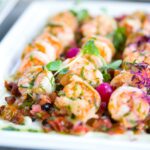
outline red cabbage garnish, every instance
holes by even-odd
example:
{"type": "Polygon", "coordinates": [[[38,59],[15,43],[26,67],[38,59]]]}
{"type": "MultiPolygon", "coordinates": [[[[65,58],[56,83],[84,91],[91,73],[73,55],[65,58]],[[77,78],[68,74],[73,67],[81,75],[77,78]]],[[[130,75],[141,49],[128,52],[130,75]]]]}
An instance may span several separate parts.
{"type": "Polygon", "coordinates": [[[131,43],[126,46],[131,46],[129,45],[136,44],[134,45],[139,46],[143,44],[144,43],[150,43],[150,36],[144,36],[146,35],[142,36],[137,36],[134,43],[131,43]]]}
{"type": "Polygon", "coordinates": [[[133,76],[131,80],[134,81],[138,88],[146,87],[149,91],[150,87],[150,66],[148,64],[144,63],[137,63],[139,64],[134,64],[134,67],[132,67],[130,72],[132,72],[130,73],[134,75],[133,76]]]}

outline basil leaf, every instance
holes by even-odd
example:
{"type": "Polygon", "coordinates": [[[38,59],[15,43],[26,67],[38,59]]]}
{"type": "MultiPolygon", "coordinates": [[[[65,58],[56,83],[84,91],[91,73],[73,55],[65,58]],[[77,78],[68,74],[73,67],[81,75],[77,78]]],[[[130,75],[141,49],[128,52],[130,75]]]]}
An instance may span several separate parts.
{"type": "Polygon", "coordinates": [[[49,71],[56,71],[60,69],[62,65],[62,61],[60,60],[55,60],[57,61],[53,61],[47,64],[46,67],[49,71]]]}
{"type": "Polygon", "coordinates": [[[119,68],[122,63],[122,60],[117,60],[107,65],[107,68],[111,69],[115,69],[119,68]]]}
{"type": "Polygon", "coordinates": [[[110,81],[111,77],[111,76],[107,71],[107,70],[103,71],[102,70],[103,79],[104,77],[104,82],[106,82],[110,81]]]}
{"type": "Polygon", "coordinates": [[[86,19],[89,15],[88,11],[85,9],[81,9],[83,10],[80,10],[77,16],[78,21],[82,21],[86,19]]]}
{"type": "Polygon", "coordinates": [[[116,49],[116,50],[120,51],[124,51],[123,50],[125,46],[126,39],[125,28],[124,27],[120,27],[115,30],[117,31],[114,31],[113,39],[113,43],[116,49]]]}
{"type": "Polygon", "coordinates": [[[83,47],[81,51],[83,55],[84,54],[89,54],[97,56],[99,56],[99,51],[97,47],[95,46],[94,41],[95,40],[89,40],[83,47]]]}
{"type": "Polygon", "coordinates": [[[107,65],[100,68],[101,71],[103,75],[104,81],[105,82],[106,82],[110,81],[111,77],[112,76],[108,73],[108,69],[115,69],[119,68],[122,62],[122,60],[118,60],[111,63],[112,64],[107,64],[107,65]]]}
{"type": "Polygon", "coordinates": [[[77,17],[78,21],[80,22],[86,19],[89,15],[88,11],[86,9],[82,9],[80,10],[76,11],[78,10],[70,10],[70,11],[73,15],[77,17]]]}
{"type": "Polygon", "coordinates": [[[62,69],[59,73],[60,74],[63,74],[61,75],[65,74],[69,71],[68,68],[66,68],[62,69]]]}

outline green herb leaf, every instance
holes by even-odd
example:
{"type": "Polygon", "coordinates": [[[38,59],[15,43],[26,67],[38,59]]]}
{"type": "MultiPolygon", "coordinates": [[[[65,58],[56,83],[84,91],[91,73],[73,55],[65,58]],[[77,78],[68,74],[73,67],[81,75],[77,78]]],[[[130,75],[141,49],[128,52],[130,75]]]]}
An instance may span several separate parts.
{"type": "Polygon", "coordinates": [[[97,56],[99,56],[99,51],[97,47],[95,46],[94,41],[95,40],[89,40],[83,47],[81,51],[83,55],[84,54],[89,54],[97,56]]]}
{"type": "Polygon", "coordinates": [[[117,60],[107,65],[107,68],[111,69],[115,69],[119,68],[122,63],[122,60],[117,60]]]}
{"type": "Polygon", "coordinates": [[[108,69],[114,69],[114,70],[119,68],[122,63],[122,60],[117,60],[113,62],[102,67],[100,68],[102,69],[100,69],[103,75],[104,81],[105,82],[106,82],[110,81],[111,77],[109,73],[108,74],[108,69]]]}
{"type": "Polygon", "coordinates": [[[31,132],[33,132],[36,133],[40,131],[33,129],[29,129],[26,131],[31,132]]]}
{"type": "Polygon", "coordinates": [[[56,71],[60,69],[62,65],[62,61],[60,60],[55,60],[57,61],[53,61],[47,64],[46,67],[49,71],[56,71]]]}
{"type": "Polygon", "coordinates": [[[111,77],[109,73],[107,71],[103,71],[102,73],[104,80],[104,82],[106,82],[110,81],[111,77]]]}
{"type": "Polygon", "coordinates": [[[124,27],[121,27],[117,28],[117,29],[114,33],[113,38],[113,42],[116,49],[116,50],[121,51],[123,51],[125,45],[126,39],[125,28],[124,27]]]}
{"type": "Polygon", "coordinates": [[[89,15],[88,11],[86,9],[82,9],[80,10],[76,11],[78,10],[70,10],[74,16],[76,16],[79,22],[80,22],[86,19],[89,15]]]}
{"type": "Polygon", "coordinates": [[[9,131],[20,131],[20,129],[14,128],[16,127],[9,126],[7,127],[2,128],[2,130],[9,131]]]}
{"type": "Polygon", "coordinates": [[[65,74],[69,71],[68,68],[66,68],[62,69],[59,73],[60,74],[63,74],[61,75],[65,74]]]}
{"type": "Polygon", "coordinates": [[[118,69],[122,63],[122,60],[117,60],[113,62],[102,67],[101,70],[115,69],[118,69]]]}

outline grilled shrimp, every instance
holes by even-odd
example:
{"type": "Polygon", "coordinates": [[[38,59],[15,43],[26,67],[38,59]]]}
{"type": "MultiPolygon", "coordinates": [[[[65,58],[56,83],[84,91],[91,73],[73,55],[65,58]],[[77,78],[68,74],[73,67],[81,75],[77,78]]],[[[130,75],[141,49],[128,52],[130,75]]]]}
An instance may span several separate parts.
{"type": "Polygon", "coordinates": [[[136,32],[140,30],[142,25],[140,20],[137,18],[126,17],[126,18],[121,21],[120,24],[121,27],[125,27],[126,30],[126,34],[129,35],[132,33],[136,32]]]}
{"type": "Polygon", "coordinates": [[[146,63],[150,65],[150,61],[149,57],[150,59],[150,54],[149,50],[143,50],[141,51],[135,51],[131,53],[129,54],[131,55],[126,56],[123,61],[126,62],[130,62],[131,63],[135,62],[138,63],[142,63],[142,62],[146,63]]]}
{"type": "Polygon", "coordinates": [[[40,66],[45,65],[50,61],[51,61],[46,54],[43,53],[39,51],[32,51],[31,53],[27,54],[23,60],[22,61],[18,71],[21,73],[25,72],[26,70],[27,69],[33,66],[35,66],[42,65],[40,66]]]}
{"type": "Polygon", "coordinates": [[[62,52],[62,46],[59,40],[53,36],[48,33],[43,33],[42,35],[37,38],[34,42],[26,47],[23,52],[22,57],[23,58],[29,53],[32,51],[36,50],[40,51],[44,53],[48,56],[50,60],[54,60],[58,57],[59,57],[62,52]]]}
{"type": "Polygon", "coordinates": [[[123,53],[123,58],[125,58],[125,57],[130,55],[131,54],[135,51],[140,51],[138,52],[143,51],[147,50],[145,51],[150,51],[150,48],[149,37],[144,34],[140,32],[135,32],[137,33],[133,33],[129,35],[126,43],[126,47],[123,53]]]}
{"type": "MultiPolygon", "coordinates": [[[[69,67],[69,74],[72,73],[70,74],[75,74],[79,76],[84,80],[85,80],[91,85],[95,87],[99,85],[99,84],[103,82],[103,78],[102,74],[99,70],[97,65],[99,65],[98,62],[94,61],[93,58],[87,55],[82,57],[71,65],[69,67]],[[90,57],[91,59],[91,60],[89,59],[90,57]]],[[[68,59],[63,63],[68,64],[75,60],[77,58],[70,58],[72,59],[68,59]]],[[[64,82],[64,80],[68,80],[67,77],[67,75],[64,75],[60,82],[64,82]]]]}
{"type": "Polygon", "coordinates": [[[100,35],[105,36],[113,32],[117,27],[116,21],[112,18],[109,16],[103,15],[99,15],[101,16],[97,16],[91,20],[83,24],[81,28],[81,33],[84,34],[82,35],[86,37],[90,37],[94,35],[100,35]]]}
{"type": "Polygon", "coordinates": [[[133,85],[132,81],[133,82],[132,80],[131,80],[133,76],[134,75],[129,72],[131,71],[123,71],[121,72],[113,78],[110,84],[114,87],[119,87],[125,84],[128,85],[133,85]]]}
{"type": "Polygon", "coordinates": [[[75,115],[75,119],[85,122],[89,119],[97,116],[95,114],[98,109],[100,105],[101,100],[99,95],[98,95],[97,91],[84,81],[82,79],[75,75],[72,75],[67,84],[64,88],[61,93],[62,96],[56,98],[55,103],[56,107],[60,109],[64,110],[68,112],[68,114],[73,114],[75,115]]]}
{"type": "Polygon", "coordinates": [[[72,31],[76,31],[77,27],[78,27],[78,23],[77,19],[70,11],[66,11],[66,12],[59,13],[59,14],[50,19],[51,21],[57,23],[61,23],[66,24],[70,29],[71,27],[72,31]]]}
{"type": "Polygon", "coordinates": [[[142,121],[148,116],[150,107],[145,95],[142,90],[134,87],[126,86],[122,86],[120,87],[114,91],[110,98],[109,104],[108,105],[108,109],[110,113],[112,118],[117,121],[118,121],[122,124],[127,128],[131,128],[136,126],[138,122],[142,121]]]}
{"type": "Polygon", "coordinates": [[[129,34],[139,31],[142,27],[142,21],[144,17],[144,13],[139,11],[134,13],[130,15],[129,15],[122,20],[119,25],[126,28],[126,31],[127,35],[131,35],[129,34]]]}
{"type": "Polygon", "coordinates": [[[150,15],[149,14],[147,15],[146,16],[143,23],[142,27],[144,34],[149,35],[150,35],[150,15]]]}
{"type": "Polygon", "coordinates": [[[132,55],[132,53],[137,52],[139,52],[140,55],[147,55],[148,56],[150,52],[150,43],[148,42],[144,42],[140,44],[135,44],[137,43],[133,44],[132,44],[126,47],[123,53],[123,58],[127,57],[128,56],[132,55]]]}
{"type": "Polygon", "coordinates": [[[27,96],[27,94],[49,94],[53,91],[55,87],[54,82],[54,78],[52,73],[41,66],[35,66],[37,67],[32,67],[27,70],[26,71],[18,81],[18,84],[19,90],[22,95],[23,96],[27,96]]]}
{"type": "Polygon", "coordinates": [[[94,40],[94,42],[99,51],[100,55],[104,58],[107,63],[110,63],[112,59],[112,57],[113,57],[115,53],[115,49],[112,43],[109,39],[99,36],[99,37],[97,36],[93,36],[95,37],[90,38],[92,37],[88,38],[84,38],[82,42],[83,42],[83,46],[85,42],[86,43],[88,40],[93,38],[94,40]]]}
{"type": "Polygon", "coordinates": [[[127,85],[137,87],[141,89],[145,92],[148,92],[149,91],[150,79],[150,66],[147,64],[142,63],[140,64],[134,64],[136,65],[132,66],[128,69],[131,69],[126,71],[125,70],[120,72],[121,73],[117,75],[112,79],[111,84],[111,85],[115,87],[119,87],[123,85],[127,85]]]}
{"type": "Polygon", "coordinates": [[[54,22],[50,24],[45,28],[45,32],[49,32],[50,33],[57,38],[58,38],[58,39],[62,45],[63,47],[64,48],[68,46],[73,42],[74,42],[75,38],[74,31],[73,33],[72,29],[63,23],[54,23],[54,22]]]}

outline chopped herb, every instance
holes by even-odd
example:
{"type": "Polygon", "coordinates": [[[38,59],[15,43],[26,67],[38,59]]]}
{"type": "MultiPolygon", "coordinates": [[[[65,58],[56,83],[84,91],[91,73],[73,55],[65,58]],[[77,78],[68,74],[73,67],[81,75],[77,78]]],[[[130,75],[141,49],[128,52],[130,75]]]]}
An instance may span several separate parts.
{"type": "Polygon", "coordinates": [[[2,128],[2,130],[9,131],[20,131],[20,129],[14,128],[16,127],[9,126],[7,127],[2,128]]]}
{"type": "Polygon", "coordinates": [[[117,51],[123,51],[125,46],[126,39],[126,35],[125,32],[126,32],[124,27],[120,27],[115,30],[117,31],[114,31],[113,40],[114,45],[117,51]]]}
{"type": "Polygon", "coordinates": [[[80,75],[84,80],[84,67],[82,67],[80,75]]]}
{"type": "Polygon", "coordinates": [[[29,86],[20,85],[19,87],[22,88],[29,88],[29,86]]]}
{"type": "Polygon", "coordinates": [[[61,84],[57,83],[56,84],[56,91],[59,91],[63,89],[63,86],[61,84]]]}
{"type": "Polygon", "coordinates": [[[52,116],[48,118],[50,119],[48,120],[52,120],[52,121],[56,119],[56,117],[52,116]]]}
{"type": "Polygon", "coordinates": [[[30,82],[29,85],[30,85],[29,88],[32,88],[34,85],[34,83],[36,79],[41,72],[40,72],[36,74],[30,82]]]}
{"type": "Polygon", "coordinates": [[[61,91],[58,92],[58,96],[65,96],[65,92],[61,90],[61,91]]]}
{"type": "Polygon", "coordinates": [[[47,64],[46,67],[49,71],[56,71],[60,69],[62,65],[62,61],[60,60],[55,60],[57,61],[53,61],[47,64]]]}
{"type": "Polygon", "coordinates": [[[109,128],[107,126],[103,125],[101,126],[101,130],[105,132],[109,130],[109,128]]]}
{"type": "Polygon", "coordinates": [[[33,55],[31,53],[30,58],[31,62],[33,59],[33,55]]]}
{"type": "Polygon", "coordinates": [[[33,129],[29,129],[26,131],[30,132],[34,132],[35,133],[40,131],[33,129]]]}
{"type": "Polygon", "coordinates": [[[108,72],[109,69],[113,69],[114,70],[119,68],[122,63],[122,60],[117,60],[109,64],[107,64],[102,67],[100,68],[102,69],[100,69],[103,75],[104,81],[105,82],[106,82],[110,81],[111,77],[111,76],[108,72]]]}
{"type": "Polygon", "coordinates": [[[107,71],[105,72],[106,71],[102,72],[104,80],[104,82],[106,82],[110,81],[111,77],[109,73],[107,71]]]}
{"type": "Polygon", "coordinates": [[[62,27],[62,24],[59,24],[54,22],[50,22],[46,25],[52,27],[62,27]]]}
{"type": "Polygon", "coordinates": [[[50,81],[50,85],[55,89],[55,79],[53,75],[49,80],[50,81]]]}
{"type": "Polygon", "coordinates": [[[68,73],[69,71],[69,69],[67,68],[62,69],[59,73],[60,74],[63,74],[61,75],[68,73]]]}
{"type": "Polygon", "coordinates": [[[83,46],[82,51],[81,49],[82,54],[91,54],[92,55],[99,56],[99,51],[97,47],[96,47],[93,39],[91,40],[90,40],[83,46]]]}
{"type": "Polygon", "coordinates": [[[20,106],[20,108],[24,108],[27,107],[31,108],[32,106],[35,102],[31,99],[28,99],[24,101],[20,106]]]}
{"type": "Polygon", "coordinates": [[[73,114],[71,114],[71,119],[75,119],[77,117],[73,114]]]}

